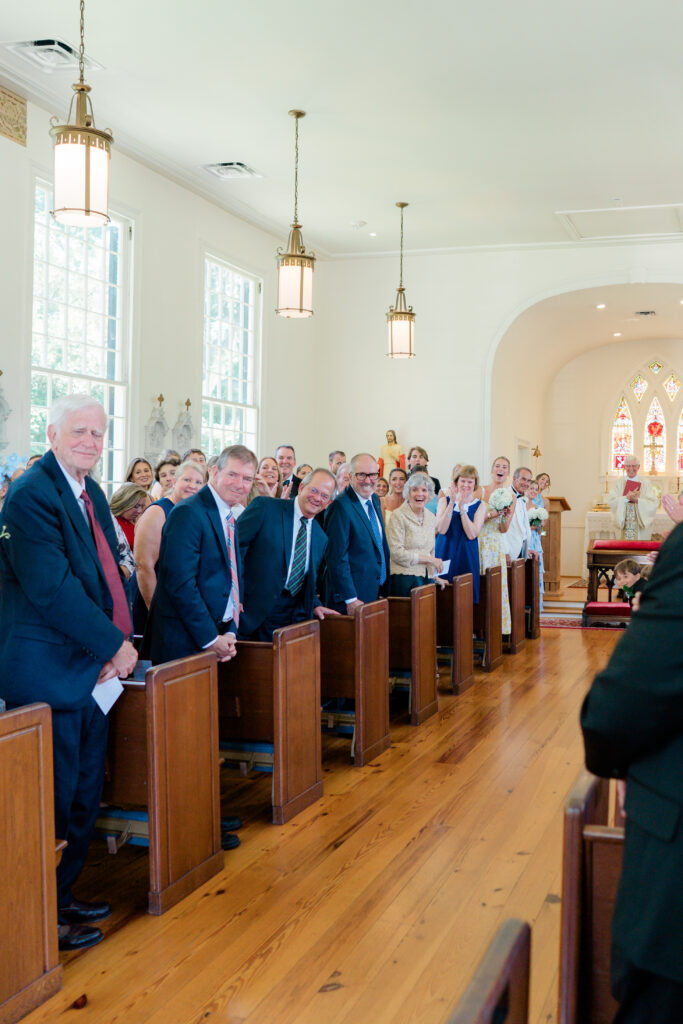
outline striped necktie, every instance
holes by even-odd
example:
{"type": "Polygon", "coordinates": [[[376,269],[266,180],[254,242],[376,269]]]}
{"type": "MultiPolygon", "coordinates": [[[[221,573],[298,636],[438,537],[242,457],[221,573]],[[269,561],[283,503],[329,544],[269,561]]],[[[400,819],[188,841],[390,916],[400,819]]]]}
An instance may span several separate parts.
{"type": "Polygon", "coordinates": [[[226,541],[230,563],[231,579],[231,597],[233,605],[233,613],[232,617],[236,628],[239,623],[239,603],[240,599],[239,590],[239,583],[236,564],[234,536],[235,530],[235,521],[232,513],[229,509],[225,516],[226,537],[226,541]]]}
{"type": "Polygon", "coordinates": [[[306,519],[302,517],[301,520],[295,543],[291,569],[287,583],[286,588],[292,596],[296,596],[300,591],[303,585],[305,574],[307,550],[307,532],[306,519]]]}
{"type": "Polygon", "coordinates": [[[367,499],[366,504],[366,509],[373,535],[378,546],[381,558],[380,586],[386,581],[386,564],[381,534],[371,499],[367,499]]]}

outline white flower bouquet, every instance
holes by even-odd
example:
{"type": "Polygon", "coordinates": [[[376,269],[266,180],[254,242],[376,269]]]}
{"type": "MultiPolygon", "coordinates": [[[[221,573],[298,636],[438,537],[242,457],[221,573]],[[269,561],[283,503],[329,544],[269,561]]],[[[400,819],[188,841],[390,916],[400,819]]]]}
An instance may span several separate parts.
{"type": "Polygon", "coordinates": [[[532,508],[528,509],[527,514],[530,525],[533,526],[540,527],[542,522],[548,519],[549,513],[544,507],[539,507],[533,506],[532,508]]]}
{"type": "Polygon", "coordinates": [[[488,502],[489,506],[496,511],[501,512],[509,508],[515,502],[515,497],[511,488],[507,487],[505,488],[499,488],[493,491],[488,502]]]}

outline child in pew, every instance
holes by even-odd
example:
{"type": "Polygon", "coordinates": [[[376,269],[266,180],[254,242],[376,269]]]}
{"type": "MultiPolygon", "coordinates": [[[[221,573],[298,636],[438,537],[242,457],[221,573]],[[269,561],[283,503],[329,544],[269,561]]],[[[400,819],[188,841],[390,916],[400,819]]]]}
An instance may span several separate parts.
{"type": "Polygon", "coordinates": [[[640,595],[645,588],[647,575],[649,575],[650,567],[642,565],[632,559],[625,559],[616,564],[614,571],[614,578],[620,594],[628,601],[632,609],[637,611],[640,599],[640,595]]]}

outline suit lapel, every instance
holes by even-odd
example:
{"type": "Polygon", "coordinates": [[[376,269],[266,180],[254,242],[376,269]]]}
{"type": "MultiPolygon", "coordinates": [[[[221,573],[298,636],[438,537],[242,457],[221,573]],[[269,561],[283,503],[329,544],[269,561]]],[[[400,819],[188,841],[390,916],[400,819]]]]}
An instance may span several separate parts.
{"type": "Polygon", "coordinates": [[[198,492],[198,497],[203,503],[210,522],[213,528],[224,558],[227,567],[230,569],[230,559],[227,547],[224,528],[217,504],[208,486],[208,484],[198,492]]]}
{"type": "Polygon", "coordinates": [[[349,498],[352,507],[363,523],[376,549],[379,551],[379,546],[374,532],[370,523],[369,517],[363,501],[358,497],[353,489],[349,488],[350,491],[349,498]]]}

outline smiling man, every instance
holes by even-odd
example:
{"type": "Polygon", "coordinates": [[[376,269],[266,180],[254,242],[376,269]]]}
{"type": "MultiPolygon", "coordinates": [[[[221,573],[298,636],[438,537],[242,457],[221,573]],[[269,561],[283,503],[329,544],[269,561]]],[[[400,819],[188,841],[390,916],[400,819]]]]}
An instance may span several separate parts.
{"type": "Polygon", "coordinates": [[[244,593],[244,609],[240,623],[239,638],[270,642],[274,629],[314,617],[321,619],[337,612],[322,606],[317,593],[317,577],[327,544],[327,537],[314,517],[328,507],[334,497],[336,484],[334,476],[325,469],[316,469],[306,476],[294,501],[286,502],[270,497],[256,497],[240,517],[237,529],[237,538],[243,569],[244,593]]]}
{"type": "Polygon", "coordinates": [[[627,477],[617,480],[611,489],[608,498],[617,531],[617,536],[627,540],[647,540],[651,538],[653,524],[659,501],[659,495],[651,483],[639,476],[640,463],[636,456],[630,454],[624,459],[623,466],[627,477]]]}

